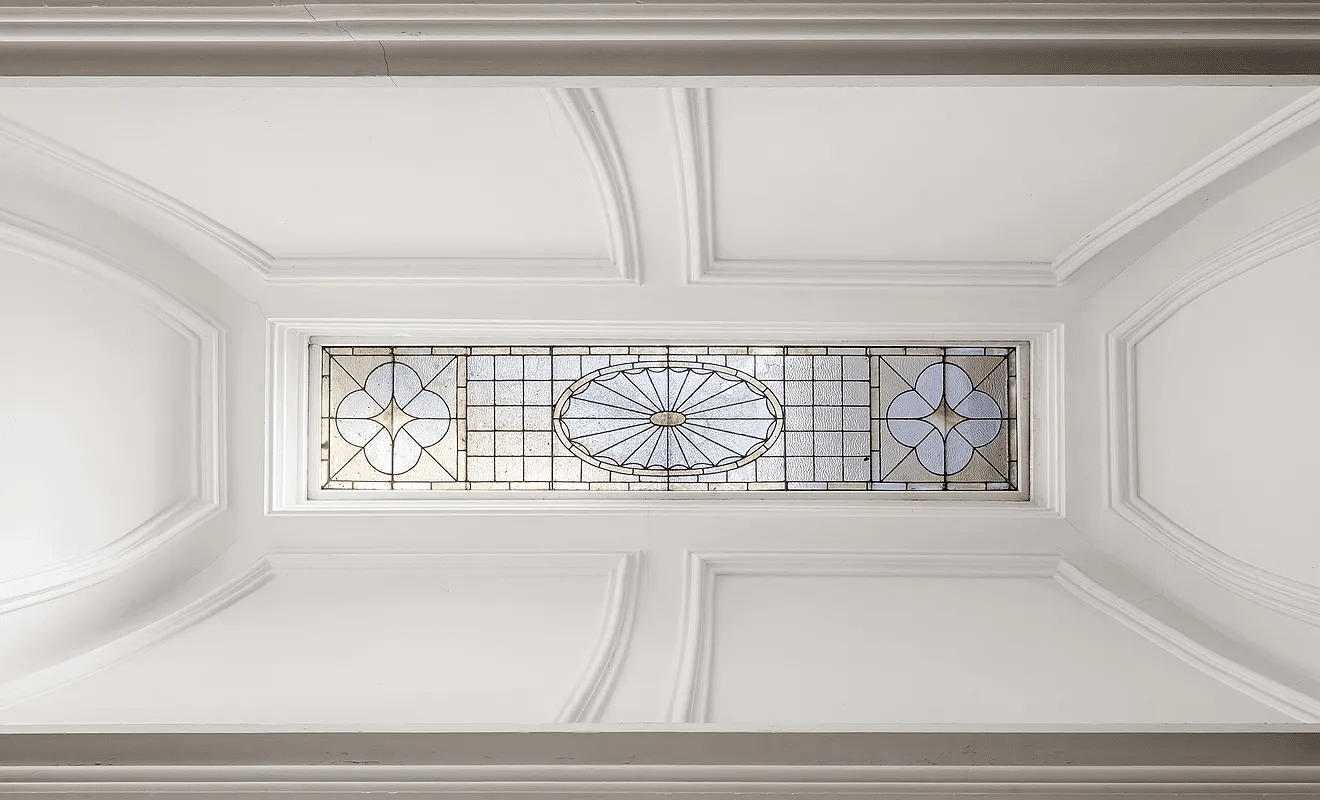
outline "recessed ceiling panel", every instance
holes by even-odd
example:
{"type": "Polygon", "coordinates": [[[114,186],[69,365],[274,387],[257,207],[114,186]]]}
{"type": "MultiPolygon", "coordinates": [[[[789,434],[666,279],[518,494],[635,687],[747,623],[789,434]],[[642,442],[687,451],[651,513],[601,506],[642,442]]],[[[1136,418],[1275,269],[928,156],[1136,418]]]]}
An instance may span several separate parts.
{"type": "Polygon", "coordinates": [[[715,257],[720,259],[892,261],[1052,261],[1074,242],[1304,93],[1307,88],[1219,86],[1057,87],[718,88],[709,95],[715,257]]]}
{"type": "Polygon", "coordinates": [[[209,217],[277,257],[487,257],[606,258],[609,254],[608,237],[589,162],[572,128],[550,94],[539,89],[102,87],[80,88],[0,89],[0,114],[149,185],[209,217]]]}

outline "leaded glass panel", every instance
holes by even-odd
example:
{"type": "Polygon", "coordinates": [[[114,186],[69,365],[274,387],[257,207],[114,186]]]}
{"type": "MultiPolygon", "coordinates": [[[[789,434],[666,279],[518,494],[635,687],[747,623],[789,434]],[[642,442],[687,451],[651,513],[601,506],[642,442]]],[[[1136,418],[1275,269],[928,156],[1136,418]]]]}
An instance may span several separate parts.
{"type": "Polygon", "coordinates": [[[321,348],[321,488],[408,490],[726,490],[1019,491],[1018,346],[623,346],[403,347],[328,346],[321,348]]]}

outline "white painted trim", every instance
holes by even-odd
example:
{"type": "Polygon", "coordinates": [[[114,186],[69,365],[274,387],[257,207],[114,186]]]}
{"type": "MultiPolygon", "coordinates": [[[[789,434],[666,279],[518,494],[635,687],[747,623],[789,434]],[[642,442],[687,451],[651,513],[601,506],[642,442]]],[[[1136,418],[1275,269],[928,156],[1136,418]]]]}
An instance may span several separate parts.
{"type": "Polygon", "coordinates": [[[1136,374],[1136,347],[1142,340],[1193,300],[1233,277],[1298,248],[1320,240],[1320,203],[1312,203],[1250,234],[1202,261],[1108,333],[1106,337],[1107,359],[1106,369],[1108,414],[1106,495],[1111,508],[1198,572],[1244,598],[1320,626],[1320,588],[1248,564],[1214,547],[1170,519],[1139,494],[1136,429],[1137,397],[1136,374]]]}
{"type": "Polygon", "coordinates": [[[266,514],[410,515],[445,514],[641,513],[656,509],[677,513],[727,514],[794,511],[833,516],[907,516],[1056,517],[1064,514],[1062,325],[1054,323],[788,323],[495,320],[317,319],[272,319],[267,323],[267,379],[266,514]],[[1031,359],[1022,388],[1021,419],[1031,421],[1026,452],[1028,500],[983,499],[968,491],[935,498],[931,492],[883,493],[770,493],[666,492],[663,498],[639,492],[440,492],[340,493],[312,498],[312,450],[307,423],[312,392],[308,348],[314,339],[319,343],[415,344],[422,341],[461,345],[499,344],[684,343],[720,344],[885,341],[936,341],[947,343],[996,341],[1025,343],[1031,359]]]}
{"type": "Polygon", "coordinates": [[[639,552],[500,552],[334,551],[273,551],[264,558],[276,574],[316,571],[342,571],[360,573],[367,571],[396,570],[531,577],[599,576],[607,580],[598,637],[589,659],[556,717],[556,724],[594,722],[608,701],[615,676],[627,650],[639,589],[638,570],[643,555],[639,552]]]}
{"type": "Polygon", "coordinates": [[[546,258],[515,256],[468,257],[375,255],[348,257],[309,255],[275,256],[228,227],[167,194],[123,172],[68,147],[13,120],[0,117],[0,140],[42,163],[54,163],[80,177],[106,186],[125,202],[139,204],[157,212],[163,212],[214,243],[267,283],[358,285],[492,284],[516,283],[585,285],[636,282],[638,250],[634,208],[619,148],[589,90],[546,88],[542,89],[556,113],[561,113],[574,132],[592,171],[608,233],[610,257],[583,256],[546,258]]]}
{"type": "Polygon", "coordinates": [[[861,551],[800,552],[688,552],[677,663],[668,719],[670,723],[707,723],[714,630],[714,595],[716,579],[723,575],[846,577],[1001,578],[1052,578],[1059,559],[1057,554],[990,554],[890,553],[861,551]]]}
{"type": "Polygon", "coordinates": [[[624,280],[638,282],[640,250],[634,204],[625,166],[619,146],[609,122],[603,101],[596,89],[588,88],[545,89],[557,102],[562,112],[570,122],[582,149],[591,163],[599,200],[609,227],[611,260],[624,280]]]}
{"type": "Polygon", "coordinates": [[[292,42],[433,41],[456,42],[737,40],[742,41],[910,41],[914,40],[1013,41],[1048,39],[1105,40],[1169,39],[1180,34],[1198,40],[1304,40],[1320,38],[1313,3],[1188,2],[1170,3],[1102,2],[993,2],[928,5],[908,2],[763,3],[752,7],[730,2],[635,7],[600,3],[522,3],[469,7],[434,2],[413,4],[325,3],[286,6],[184,7],[161,0],[160,7],[11,7],[0,9],[4,42],[292,42]]]}
{"type": "Polygon", "coordinates": [[[1060,559],[1054,580],[1076,597],[1205,674],[1268,706],[1301,722],[1320,723],[1320,701],[1220,655],[1153,617],[1099,584],[1069,562],[1060,559]]]}
{"type": "Polygon", "coordinates": [[[723,575],[850,577],[878,577],[1051,579],[1077,598],[1170,653],[1202,673],[1250,697],[1301,722],[1320,722],[1320,701],[1223,656],[1155,618],[1102,586],[1058,554],[980,554],[849,552],[691,552],[687,554],[676,670],[668,717],[670,724],[706,723],[709,703],[716,578],[723,575]]]}
{"type": "Polygon", "coordinates": [[[270,563],[262,558],[241,574],[193,602],[164,617],[92,650],[7,683],[0,685],[0,709],[9,708],[87,677],[128,659],[134,655],[206,620],[255,591],[272,578],[273,572],[270,563]]]}
{"type": "Polygon", "coordinates": [[[1173,206],[1316,123],[1320,118],[1320,89],[1316,89],[1288,105],[1193,165],[1071,245],[1055,259],[1052,266],[1057,282],[1062,283],[1098,254],[1140,227],[1148,223],[1173,206]]]}
{"type": "Polygon", "coordinates": [[[718,256],[714,203],[708,90],[703,88],[670,89],[670,102],[680,180],[685,240],[685,276],[687,283],[715,283],[768,285],[955,286],[1054,286],[1057,282],[1049,262],[972,262],[745,259],[723,259],[718,256]]]}
{"type": "Polygon", "coordinates": [[[13,214],[0,212],[0,248],[90,277],[140,302],[154,315],[181,335],[190,344],[192,404],[189,435],[193,460],[190,477],[190,494],[114,541],[90,553],[65,561],[41,572],[0,583],[0,614],[52,599],[105,580],[133,566],[167,542],[221,513],[226,504],[224,354],[224,332],[220,327],[173,296],[135,274],[130,268],[87,244],[13,214]]]}
{"type": "Polygon", "coordinates": [[[628,647],[640,589],[639,569],[644,555],[640,552],[623,553],[609,574],[609,585],[598,643],[580,680],[557,717],[559,723],[596,722],[608,701],[617,673],[628,647]]]}

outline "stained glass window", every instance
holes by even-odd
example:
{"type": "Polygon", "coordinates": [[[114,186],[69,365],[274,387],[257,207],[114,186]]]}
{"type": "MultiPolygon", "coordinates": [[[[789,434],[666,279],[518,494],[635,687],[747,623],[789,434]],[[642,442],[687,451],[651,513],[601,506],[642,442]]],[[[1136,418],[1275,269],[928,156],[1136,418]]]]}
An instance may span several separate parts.
{"type": "Polygon", "coordinates": [[[1017,492],[1021,489],[1018,375],[1021,345],[997,346],[542,346],[510,347],[320,346],[320,488],[332,490],[824,490],[1017,492]]]}

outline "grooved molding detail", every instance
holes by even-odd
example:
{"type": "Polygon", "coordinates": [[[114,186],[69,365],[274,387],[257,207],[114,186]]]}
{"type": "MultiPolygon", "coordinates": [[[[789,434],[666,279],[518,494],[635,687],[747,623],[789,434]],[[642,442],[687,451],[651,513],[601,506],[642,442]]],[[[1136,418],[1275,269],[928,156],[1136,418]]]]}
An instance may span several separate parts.
{"type": "Polygon", "coordinates": [[[257,590],[273,577],[272,567],[266,559],[261,559],[242,573],[195,601],[149,624],[94,649],[0,686],[0,709],[7,708],[43,695],[122,662],[136,654],[202,622],[257,590]]]}
{"type": "Polygon", "coordinates": [[[1137,411],[1136,348],[1141,341],[1193,300],[1232,278],[1295,249],[1320,240],[1320,201],[1306,206],[1254,232],[1205,259],[1107,334],[1107,401],[1109,409],[1107,447],[1107,493],[1109,507],[1182,560],[1218,584],[1250,600],[1313,624],[1320,624],[1320,588],[1248,564],[1214,547],[1169,518],[1140,495],[1137,471],[1138,444],[1135,424],[1137,411]]]}
{"type": "Polygon", "coordinates": [[[447,514],[636,513],[659,507],[674,513],[733,514],[781,509],[824,515],[903,516],[1054,517],[1063,516],[1063,325],[1054,323],[802,323],[361,319],[270,319],[267,331],[267,379],[266,514],[361,514],[384,515],[447,514]],[[421,342],[462,345],[637,343],[652,344],[721,344],[874,341],[1025,341],[1030,351],[1030,388],[1022,406],[1030,417],[1030,500],[1022,501],[967,499],[859,497],[793,497],[710,492],[678,498],[628,492],[362,492],[359,498],[318,498],[311,473],[316,462],[309,424],[313,393],[318,390],[308,362],[310,344],[417,344],[421,342]]]}
{"type": "Polygon", "coordinates": [[[638,243],[633,200],[619,148],[594,90],[572,88],[543,89],[551,108],[569,124],[589,164],[608,233],[610,258],[446,257],[361,256],[352,258],[287,256],[277,257],[231,229],[174,198],[118,170],[63,145],[16,122],[0,117],[0,141],[44,162],[56,163],[79,177],[109,187],[120,199],[166,214],[217,245],[268,283],[297,284],[387,284],[396,285],[442,283],[564,283],[573,284],[632,283],[638,281],[638,243]]]}
{"type": "Polygon", "coordinates": [[[185,339],[192,349],[190,382],[192,389],[189,442],[193,457],[190,494],[100,549],[37,573],[0,583],[0,614],[59,597],[109,579],[137,564],[162,545],[213,518],[225,508],[224,379],[224,332],[202,315],[159,288],[138,277],[127,266],[84,243],[16,215],[0,212],[0,248],[93,278],[112,290],[133,298],[185,339]]]}
{"type": "Polygon", "coordinates": [[[670,723],[707,723],[714,637],[715,587],[718,577],[726,575],[842,577],[847,576],[879,577],[1052,579],[1078,598],[1209,676],[1303,722],[1320,722],[1320,702],[1204,647],[1107,590],[1056,554],[967,554],[785,551],[781,552],[688,552],[677,664],[669,712],[670,723]]]}
{"type": "Polygon", "coordinates": [[[637,597],[640,552],[449,553],[417,552],[274,552],[267,554],[242,573],[184,607],[103,646],[0,686],[0,709],[11,707],[69,684],[121,662],[204,621],[252,593],[277,576],[297,572],[339,570],[357,572],[389,570],[436,571],[509,576],[600,576],[607,581],[598,637],[583,670],[553,723],[594,723],[609,698],[615,676],[628,644],[637,597]]]}
{"type": "Polygon", "coordinates": [[[910,285],[915,286],[1059,286],[1094,257],[1182,201],[1320,120],[1320,89],[1308,93],[1202,159],[1076,241],[1051,262],[971,262],[795,260],[733,260],[720,258],[715,225],[709,90],[702,88],[671,89],[670,100],[680,175],[685,243],[686,279],[689,283],[910,285]]]}

